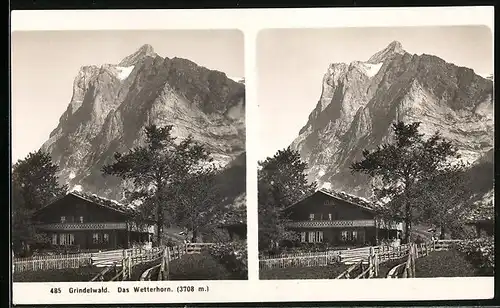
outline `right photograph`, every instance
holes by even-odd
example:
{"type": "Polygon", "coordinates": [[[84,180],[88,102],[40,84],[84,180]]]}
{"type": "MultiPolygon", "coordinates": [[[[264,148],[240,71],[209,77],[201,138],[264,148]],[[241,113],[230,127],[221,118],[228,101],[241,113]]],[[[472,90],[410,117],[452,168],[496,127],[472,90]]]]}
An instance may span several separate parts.
{"type": "Polygon", "coordinates": [[[493,36],[489,27],[473,26],[429,27],[294,29],[269,29],[259,32],[257,40],[257,90],[259,123],[258,204],[259,279],[373,279],[494,276],[494,137],[493,36]]]}

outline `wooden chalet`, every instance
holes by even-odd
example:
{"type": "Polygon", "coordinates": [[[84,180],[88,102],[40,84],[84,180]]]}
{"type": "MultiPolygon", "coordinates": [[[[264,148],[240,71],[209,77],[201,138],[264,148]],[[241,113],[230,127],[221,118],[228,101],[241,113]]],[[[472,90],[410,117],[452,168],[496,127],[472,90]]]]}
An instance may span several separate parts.
{"type": "Polygon", "coordinates": [[[495,211],[493,201],[489,203],[481,204],[476,204],[476,206],[469,214],[466,218],[466,224],[474,228],[476,233],[476,237],[489,236],[494,236],[495,215],[495,211]]]}
{"type": "Polygon", "coordinates": [[[401,239],[403,231],[403,223],[391,223],[385,222],[377,218],[376,211],[376,207],[369,202],[361,198],[344,193],[339,193],[327,191],[322,189],[317,191],[308,197],[284,209],[286,215],[289,220],[286,227],[299,233],[301,243],[323,243],[333,246],[349,247],[354,246],[377,245],[382,239],[393,240],[401,239]]]}
{"type": "Polygon", "coordinates": [[[225,230],[228,234],[231,241],[244,240],[248,239],[247,238],[246,210],[246,207],[242,207],[240,208],[236,208],[229,212],[226,212],[220,220],[218,224],[218,228],[225,230]]]}
{"type": "Polygon", "coordinates": [[[98,250],[129,248],[135,244],[150,245],[155,231],[154,223],[150,221],[137,221],[137,212],[133,207],[93,195],[85,194],[73,191],[38,210],[32,217],[38,232],[46,234],[51,240],[51,246],[80,249],[100,249],[98,250]]]}

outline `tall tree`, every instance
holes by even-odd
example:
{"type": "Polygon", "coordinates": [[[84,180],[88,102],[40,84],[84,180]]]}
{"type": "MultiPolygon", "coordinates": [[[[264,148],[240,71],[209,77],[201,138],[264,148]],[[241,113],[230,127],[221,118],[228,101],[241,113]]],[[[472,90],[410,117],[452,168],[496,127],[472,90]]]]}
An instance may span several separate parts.
{"type": "Polygon", "coordinates": [[[272,248],[279,244],[281,241],[294,238],[294,233],[287,230],[285,227],[287,220],[283,213],[283,209],[315,192],[317,188],[316,183],[308,183],[306,174],[307,164],[301,160],[299,153],[289,147],[283,150],[279,150],[273,157],[268,158],[264,161],[259,163],[260,169],[258,172],[259,240],[262,245],[272,248]]]}
{"type": "Polygon", "coordinates": [[[475,193],[471,188],[471,180],[465,169],[465,165],[460,163],[438,171],[434,174],[423,180],[415,184],[413,193],[415,206],[419,207],[421,212],[420,220],[427,223],[434,225],[440,228],[440,238],[444,239],[447,232],[453,229],[459,229],[464,222],[463,219],[472,209],[472,204],[471,199],[475,193]]]}
{"type": "Polygon", "coordinates": [[[162,245],[162,238],[165,222],[165,212],[168,208],[169,200],[162,198],[167,194],[169,189],[172,189],[171,184],[197,168],[202,163],[211,161],[210,154],[204,146],[194,141],[191,135],[177,143],[176,138],[171,135],[173,126],[169,125],[162,127],[152,125],[145,127],[146,140],[145,145],[131,149],[127,154],[115,153],[113,163],[103,166],[102,170],[104,175],[113,175],[132,182],[134,187],[129,197],[130,201],[142,201],[140,208],[146,215],[155,216],[157,228],[157,244],[162,245]]]}
{"type": "Polygon", "coordinates": [[[373,178],[378,178],[383,185],[374,189],[376,196],[382,200],[391,200],[387,205],[387,214],[393,218],[405,221],[405,241],[409,242],[412,224],[415,220],[415,213],[419,211],[414,202],[415,195],[414,185],[418,182],[427,178],[439,170],[449,166],[449,158],[459,158],[457,151],[450,142],[442,138],[438,131],[426,140],[418,130],[420,123],[416,122],[408,124],[398,122],[393,124],[394,140],[390,143],[380,145],[374,151],[364,150],[362,160],[353,163],[350,167],[353,173],[357,172],[364,173],[373,178]]]}
{"type": "Polygon", "coordinates": [[[32,226],[31,217],[34,212],[49,203],[53,200],[67,193],[67,185],[59,185],[57,176],[58,166],[53,163],[50,155],[40,150],[28,154],[26,158],[15,163],[12,168],[11,191],[12,210],[13,240],[16,242],[22,242],[25,240],[39,240],[40,236],[35,231],[32,226]]]}
{"type": "Polygon", "coordinates": [[[196,243],[199,232],[202,228],[206,228],[213,223],[214,218],[218,216],[222,211],[220,191],[217,182],[217,177],[221,172],[214,166],[206,166],[187,174],[177,182],[169,192],[169,196],[171,197],[174,204],[172,211],[173,216],[179,226],[187,229],[192,232],[192,241],[196,243]]]}

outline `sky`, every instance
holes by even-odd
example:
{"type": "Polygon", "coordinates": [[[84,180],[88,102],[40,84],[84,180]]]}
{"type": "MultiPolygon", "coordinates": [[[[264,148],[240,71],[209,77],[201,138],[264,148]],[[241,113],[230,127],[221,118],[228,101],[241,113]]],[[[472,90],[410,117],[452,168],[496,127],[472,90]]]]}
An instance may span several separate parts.
{"type": "Polygon", "coordinates": [[[457,65],[468,67],[480,74],[492,74],[494,66],[493,61],[493,38],[489,28],[480,26],[467,26],[445,27],[434,27],[368,28],[293,29],[267,29],[259,32],[257,40],[257,90],[259,125],[259,160],[272,156],[279,150],[287,147],[297,137],[300,130],[307,122],[309,114],[315,107],[320,97],[322,80],[329,64],[342,62],[347,63],[354,61],[367,61],[370,56],[383,49],[394,40],[401,42],[403,49],[412,54],[432,54],[457,65]]]}
{"type": "Polygon", "coordinates": [[[60,117],[66,109],[72,96],[73,82],[81,66],[88,65],[117,64],[125,57],[135,52],[144,44],[151,44],[158,55],[171,58],[176,57],[185,58],[205,67],[221,71],[230,77],[244,77],[244,41],[243,33],[237,30],[159,30],[123,31],[33,31],[13,32],[11,36],[11,87],[12,103],[11,107],[12,117],[12,162],[22,159],[30,152],[38,150],[49,137],[51,131],[57,127],[60,117]]]}

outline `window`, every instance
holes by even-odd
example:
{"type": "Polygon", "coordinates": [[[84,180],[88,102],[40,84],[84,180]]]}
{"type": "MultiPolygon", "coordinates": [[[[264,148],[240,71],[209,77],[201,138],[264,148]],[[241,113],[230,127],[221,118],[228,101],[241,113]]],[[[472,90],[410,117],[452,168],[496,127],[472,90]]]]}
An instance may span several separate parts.
{"type": "Polygon", "coordinates": [[[66,217],[65,216],[61,216],[60,218],[60,222],[63,223],[65,223],[66,219],[66,217]]]}
{"type": "Polygon", "coordinates": [[[332,219],[332,215],[330,212],[328,215],[330,222],[332,219]]]}
{"type": "Polygon", "coordinates": [[[306,232],[301,232],[301,242],[306,242],[306,232]]]}
{"type": "Polygon", "coordinates": [[[307,242],[312,243],[318,243],[323,242],[323,231],[315,231],[313,232],[302,232],[301,235],[301,242],[305,242],[307,237],[307,242]],[[308,235],[306,238],[306,234],[308,235]]]}
{"type": "Polygon", "coordinates": [[[319,213],[317,214],[318,220],[323,220],[323,214],[322,213],[319,213]]]}
{"type": "Polygon", "coordinates": [[[73,245],[74,243],[74,234],[66,234],[62,233],[60,234],[59,235],[59,244],[64,246],[69,245],[73,245]]]}
{"type": "Polygon", "coordinates": [[[341,240],[344,242],[356,242],[358,239],[358,231],[355,230],[351,231],[350,231],[345,230],[341,232],[341,240]]]}
{"type": "Polygon", "coordinates": [[[319,242],[323,242],[323,231],[317,231],[316,234],[316,241],[319,242]]]}
{"type": "Polygon", "coordinates": [[[314,220],[314,213],[311,213],[309,216],[309,220],[311,221],[314,220]]]}
{"type": "Polygon", "coordinates": [[[59,234],[59,244],[62,245],[66,245],[66,236],[65,238],[64,234],[60,233],[62,234],[59,234]]]}
{"type": "Polygon", "coordinates": [[[345,242],[348,241],[348,231],[342,231],[341,234],[341,240],[345,242]]]}
{"type": "Polygon", "coordinates": [[[58,233],[53,233],[52,236],[52,243],[53,245],[57,245],[58,244],[57,237],[58,239],[57,234],[58,233]]]}
{"type": "Polygon", "coordinates": [[[109,235],[108,233],[104,233],[103,236],[103,242],[105,243],[109,243],[109,235]]]}
{"type": "Polygon", "coordinates": [[[84,222],[84,220],[83,216],[80,216],[79,218],[79,222],[82,223],[84,222]]]}
{"type": "Polygon", "coordinates": [[[98,244],[99,242],[99,234],[97,233],[93,233],[93,238],[92,240],[93,244],[98,244]]]}

